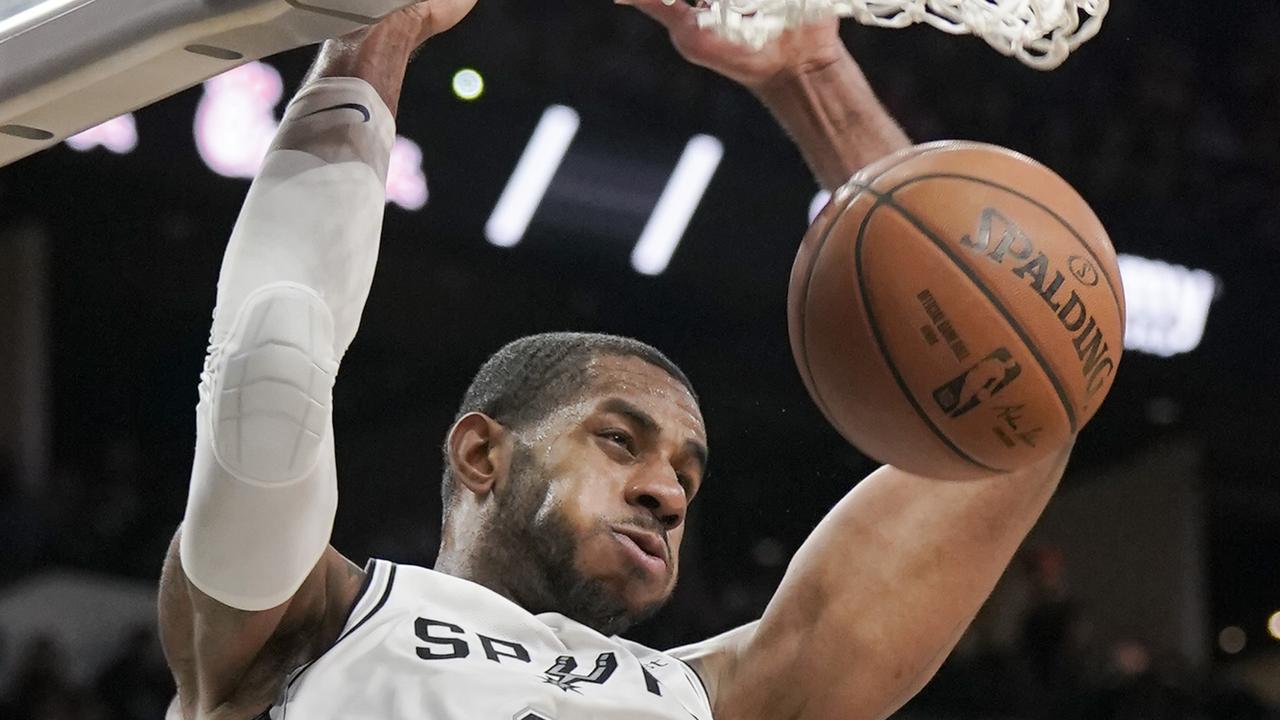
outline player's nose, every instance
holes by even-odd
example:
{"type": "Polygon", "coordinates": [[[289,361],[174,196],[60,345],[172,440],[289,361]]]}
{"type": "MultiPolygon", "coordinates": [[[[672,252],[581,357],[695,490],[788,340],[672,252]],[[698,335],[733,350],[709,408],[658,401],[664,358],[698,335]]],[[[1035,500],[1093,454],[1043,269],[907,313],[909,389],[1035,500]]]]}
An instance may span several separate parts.
{"type": "Polygon", "coordinates": [[[669,531],[679,527],[683,522],[687,507],[687,500],[684,488],[679,483],[675,470],[666,462],[652,462],[646,464],[631,476],[626,488],[626,501],[631,505],[642,509],[650,513],[669,531]]]}

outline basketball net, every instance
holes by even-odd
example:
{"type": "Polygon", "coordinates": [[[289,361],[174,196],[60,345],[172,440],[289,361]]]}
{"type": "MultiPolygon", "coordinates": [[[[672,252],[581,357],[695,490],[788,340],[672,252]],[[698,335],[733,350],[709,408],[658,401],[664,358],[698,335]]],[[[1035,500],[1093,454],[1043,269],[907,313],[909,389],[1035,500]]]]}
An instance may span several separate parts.
{"type": "MultiPolygon", "coordinates": [[[[759,49],[789,27],[832,17],[851,17],[864,25],[897,28],[923,22],[950,34],[971,34],[982,38],[995,49],[1036,69],[1049,70],[1059,66],[1073,50],[1096,34],[1109,7],[1109,0],[701,0],[698,19],[700,26],[712,28],[729,39],[759,49]]],[[[677,0],[663,0],[670,5],[677,0]]]]}

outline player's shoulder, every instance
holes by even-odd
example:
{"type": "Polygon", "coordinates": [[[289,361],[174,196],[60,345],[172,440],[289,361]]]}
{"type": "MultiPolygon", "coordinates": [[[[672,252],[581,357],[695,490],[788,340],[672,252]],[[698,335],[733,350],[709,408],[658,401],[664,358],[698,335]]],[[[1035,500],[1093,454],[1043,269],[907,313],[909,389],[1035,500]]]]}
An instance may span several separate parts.
{"type": "Polygon", "coordinates": [[[322,561],[327,564],[326,581],[326,602],[325,613],[327,624],[333,625],[336,621],[339,626],[345,625],[345,621],[351,614],[359,600],[368,593],[373,577],[371,570],[375,562],[372,558],[363,567],[357,564],[331,546],[326,551],[322,561]]]}
{"type": "Polygon", "coordinates": [[[645,645],[641,643],[618,636],[612,636],[611,640],[622,647],[630,654],[642,660],[652,657],[671,657],[668,652],[656,649],[645,645]]]}
{"type": "Polygon", "coordinates": [[[680,674],[687,675],[695,680],[700,689],[705,691],[705,685],[696,666],[696,662],[681,656],[679,649],[661,650],[649,647],[640,643],[619,637],[615,639],[625,651],[634,657],[646,668],[661,668],[670,667],[680,674]]]}

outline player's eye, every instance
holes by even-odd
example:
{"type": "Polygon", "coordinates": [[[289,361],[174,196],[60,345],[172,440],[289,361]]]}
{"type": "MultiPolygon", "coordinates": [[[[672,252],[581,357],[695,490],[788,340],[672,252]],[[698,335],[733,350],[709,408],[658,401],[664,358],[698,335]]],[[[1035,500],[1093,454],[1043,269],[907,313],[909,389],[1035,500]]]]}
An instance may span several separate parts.
{"type": "Polygon", "coordinates": [[[629,455],[634,455],[635,451],[633,439],[627,432],[611,429],[600,432],[599,436],[620,447],[626,451],[629,455]]]}

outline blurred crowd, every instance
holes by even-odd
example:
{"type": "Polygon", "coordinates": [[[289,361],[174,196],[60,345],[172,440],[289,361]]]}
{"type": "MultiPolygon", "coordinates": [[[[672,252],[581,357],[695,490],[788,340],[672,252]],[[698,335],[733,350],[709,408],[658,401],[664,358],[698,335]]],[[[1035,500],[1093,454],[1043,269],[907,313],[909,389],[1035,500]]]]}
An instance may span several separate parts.
{"type": "Polygon", "coordinates": [[[97,674],[86,682],[79,682],[70,675],[64,649],[54,639],[42,637],[28,643],[21,651],[16,671],[10,674],[7,691],[0,698],[0,718],[16,720],[161,720],[174,692],[174,685],[157,644],[154,627],[142,627],[133,631],[116,656],[97,674]]]}
{"type": "MultiPolygon", "coordinates": [[[[1068,590],[1059,552],[1041,549],[1024,554],[1014,566],[1014,575],[1031,590],[1011,646],[986,639],[981,617],[931,683],[895,717],[901,720],[1280,720],[1280,708],[1269,709],[1245,689],[1230,683],[1214,672],[1193,670],[1181,657],[1153,650],[1143,639],[1134,637],[1102,638],[1094,631],[1089,609],[1073,599],[1068,590]]],[[[41,637],[16,650],[0,644],[0,651],[21,653],[0,700],[0,718],[19,720],[159,720],[173,695],[173,685],[152,627],[138,627],[129,633],[115,655],[85,681],[73,680],[65,650],[53,638],[41,637]]],[[[730,617],[767,598],[770,588],[760,585],[738,585],[739,601],[721,599],[723,615],[704,611],[718,602],[714,596],[695,598],[684,592],[681,603],[702,606],[701,617],[730,617]]],[[[667,624],[685,614],[678,610],[663,621],[667,624]]]]}
{"type": "MultiPolygon", "coordinates": [[[[956,651],[922,693],[900,714],[902,720],[998,719],[1007,720],[1277,720],[1280,716],[1278,709],[1269,709],[1249,691],[1214,670],[1193,668],[1187,659],[1137,636],[1102,633],[1089,607],[1072,597],[1066,579],[1068,574],[1060,552],[1051,548],[1036,548],[1021,555],[1010,574],[1029,591],[1011,643],[1000,643],[985,634],[981,615],[956,651]]],[[[984,609],[985,616],[1006,610],[998,605],[984,609]]]]}

